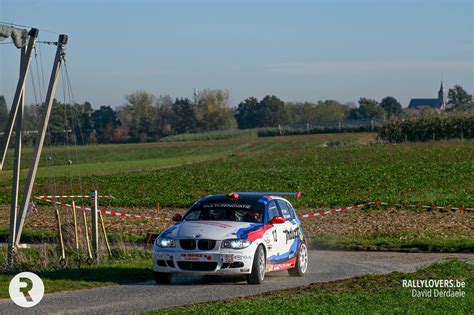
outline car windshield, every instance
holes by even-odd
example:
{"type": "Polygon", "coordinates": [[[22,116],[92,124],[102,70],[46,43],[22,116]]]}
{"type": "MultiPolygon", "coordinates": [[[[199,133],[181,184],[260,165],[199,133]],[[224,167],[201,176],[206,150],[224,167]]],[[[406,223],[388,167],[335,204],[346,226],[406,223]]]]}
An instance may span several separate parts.
{"type": "Polygon", "coordinates": [[[194,205],[187,213],[184,218],[185,221],[198,221],[202,220],[209,221],[229,221],[240,222],[261,223],[263,220],[264,205],[257,202],[230,202],[225,200],[221,202],[217,201],[203,203],[194,205]]]}

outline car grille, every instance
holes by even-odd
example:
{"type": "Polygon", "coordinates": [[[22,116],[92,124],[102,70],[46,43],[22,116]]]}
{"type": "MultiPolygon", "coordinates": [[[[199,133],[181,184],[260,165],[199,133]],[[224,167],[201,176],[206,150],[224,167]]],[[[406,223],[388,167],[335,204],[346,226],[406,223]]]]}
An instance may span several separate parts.
{"type": "Polygon", "coordinates": [[[199,271],[213,271],[215,270],[217,266],[217,262],[190,262],[180,261],[179,260],[178,265],[182,270],[199,271]]]}
{"type": "Polygon", "coordinates": [[[180,245],[182,249],[189,250],[194,250],[196,248],[196,244],[195,240],[191,239],[183,239],[185,240],[180,240],[180,245]]]}
{"type": "Polygon", "coordinates": [[[215,247],[216,243],[216,241],[212,240],[199,240],[198,243],[198,249],[201,250],[211,250],[215,247]]]}
{"type": "Polygon", "coordinates": [[[180,245],[182,249],[187,250],[195,250],[196,248],[196,242],[197,244],[197,248],[200,250],[212,250],[215,246],[217,241],[213,240],[208,240],[204,239],[202,240],[186,239],[182,239],[184,240],[180,240],[180,245]]]}

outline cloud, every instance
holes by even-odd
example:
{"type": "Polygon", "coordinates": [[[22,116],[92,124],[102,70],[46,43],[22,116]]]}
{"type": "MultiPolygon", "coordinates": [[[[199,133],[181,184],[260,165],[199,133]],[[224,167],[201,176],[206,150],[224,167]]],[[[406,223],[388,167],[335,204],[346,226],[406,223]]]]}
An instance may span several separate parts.
{"type": "Polygon", "coordinates": [[[314,63],[291,63],[273,64],[266,67],[268,71],[289,74],[316,74],[339,73],[347,73],[352,72],[356,73],[375,72],[415,71],[439,71],[462,70],[472,70],[474,67],[473,61],[438,61],[420,60],[418,61],[342,61],[338,62],[334,61],[314,63]]]}

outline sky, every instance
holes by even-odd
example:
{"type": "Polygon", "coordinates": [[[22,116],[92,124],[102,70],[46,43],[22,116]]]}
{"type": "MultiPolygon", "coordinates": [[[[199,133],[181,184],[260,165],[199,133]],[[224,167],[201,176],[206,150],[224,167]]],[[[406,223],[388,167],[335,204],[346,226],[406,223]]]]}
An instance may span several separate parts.
{"type": "MultiPolygon", "coordinates": [[[[138,90],[145,90],[157,96],[192,97],[194,89],[228,89],[233,106],[251,96],[261,98],[268,94],[293,102],[333,99],[343,102],[356,102],[361,97],[379,99],[393,95],[405,108],[411,98],[436,98],[441,79],[447,88],[457,84],[474,93],[474,0],[373,0],[267,1],[263,0],[219,1],[181,0],[167,1],[121,0],[117,1],[33,0],[0,0],[0,22],[32,26],[40,29],[39,41],[57,40],[59,33],[69,35],[66,62],[75,102],[90,101],[95,109],[102,105],[119,106],[126,103],[125,96],[138,90]]],[[[32,103],[45,94],[39,85],[48,84],[55,47],[39,43],[36,57],[32,60],[26,95],[27,103],[32,103]],[[34,90],[31,76],[35,82],[34,90]]],[[[0,41],[0,94],[12,102],[19,71],[19,49],[0,41]]],[[[64,93],[64,85],[60,82],[57,96],[59,100],[70,100],[64,93]]]]}

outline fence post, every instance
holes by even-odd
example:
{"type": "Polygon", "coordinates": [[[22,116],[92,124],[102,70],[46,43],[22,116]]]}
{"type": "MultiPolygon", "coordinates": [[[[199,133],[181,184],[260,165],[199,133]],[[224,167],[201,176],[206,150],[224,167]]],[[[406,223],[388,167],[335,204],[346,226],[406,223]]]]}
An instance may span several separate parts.
{"type": "Polygon", "coordinates": [[[91,192],[91,199],[92,203],[91,212],[91,225],[92,243],[94,258],[94,259],[97,263],[99,259],[99,251],[98,230],[98,217],[97,213],[98,209],[98,200],[97,191],[95,190],[91,192]]]}

